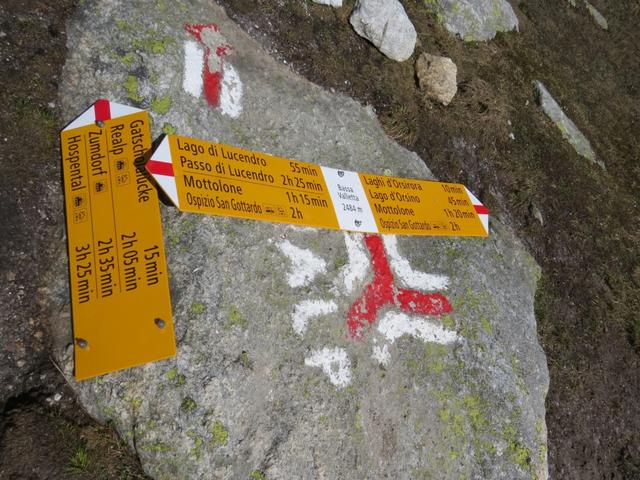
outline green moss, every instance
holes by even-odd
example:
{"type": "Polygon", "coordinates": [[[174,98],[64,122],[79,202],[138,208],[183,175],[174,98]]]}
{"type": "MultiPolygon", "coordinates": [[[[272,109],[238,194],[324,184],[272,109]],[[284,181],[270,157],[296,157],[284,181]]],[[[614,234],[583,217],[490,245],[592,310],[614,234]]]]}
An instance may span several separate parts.
{"type": "Polygon", "coordinates": [[[115,21],[116,27],[121,30],[126,30],[130,28],[131,28],[131,26],[127,21],[120,19],[115,21]]]}
{"type": "Polygon", "coordinates": [[[127,53],[127,54],[120,57],[121,62],[127,67],[130,67],[135,60],[137,56],[133,53],[127,53]]]}
{"type": "Polygon", "coordinates": [[[441,317],[441,321],[444,327],[450,330],[454,330],[456,326],[456,323],[454,318],[450,315],[447,314],[441,317]]]}
{"type": "Polygon", "coordinates": [[[110,406],[103,408],[103,413],[106,418],[111,419],[115,418],[117,412],[116,411],[115,407],[111,406],[110,406]]]}
{"type": "Polygon", "coordinates": [[[202,314],[206,309],[205,305],[203,303],[199,302],[193,302],[191,306],[190,310],[192,314],[197,315],[202,314]]]}
{"type": "Polygon", "coordinates": [[[177,131],[175,127],[170,123],[164,123],[163,127],[162,128],[162,132],[167,135],[175,135],[177,131]]]}
{"type": "Polygon", "coordinates": [[[166,374],[167,380],[172,384],[179,387],[183,386],[186,382],[186,377],[182,374],[178,373],[177,368],[173,367],[166,374]]]}
{"type": "Polygon", "coordinates": [[[181,409],[185,412],[189,413],[194,411],[197,407],[197,403],[191,397],[187,396],[182,401],[181,405],[181,409]]]}
{"type": "Polygon", "coordinates": [[[138,93],[139,86],[138,83],[138,79],[133,75],[128,75],[128,76],[123,86],[127,94],[127,97],[135,102],[140,102],[144,99],[138,93]]]}
{"type": "Polygon", "coordinates": [[[228,430],[220,420],[216,420],[212,426],[211,431],[212,437],[210,442],[214,447],[221,446],[226,446],[228,442],[228,438],[229,434],[228,430]]]}
{"type": "Polygon", "coordinates": [[[141,40],[136,40],[132,42],[132,46],[134,49],[142,51],[146,53],[153,54],[162,54],[166,52],[167,47],[174,43],[173,38],[169,37],[163,37],[157,38],[151,35],[141,40]]]}
{"type": "Polygon", "coordinates": [[[169,451],[170,451],[170,446],[163,442],[153,442],[155,443],[144,445],[143,444],[142,449],[150,452],[157,453],[165,453],[169,451]]]}
{"type": "Polygon", "coordinates": [[[486,316],[482,315],[481,314],[480,320],[483,330],[490,335],[493,334],[493,328],[490,322],[486,316]]]}
{"type": "Polygon", "coordinates": [[[250,479],[253,480],[268,480],[268,477],[262,472],[258,470],[254,470],[249,476],[250,479]]]}
{"type": "Polygon", "coordinates": [[[242,330],[246,330],[248,325],[247,321],[239,310],[236,306],[232,306],[229,315],[228,319],[225,325],[225,329],[229,330],[237,326],[242,330]]]}
{"type": "Polygon", "coordinates": [[[251,368],[251,361],[246,351],[242,351],[239,357],[239,362],[246,368],[251,368]]]}
{"type": "Polygon", "coordinates": [[[187,435],[193,442],[193,447],[190,451],[190,455],[198,460],[201,456],[202,452],[202,447],[204,443],[203,439],[195,432],[192,428],[191,430],[187,431],[187,435]]]}
{"type": "Polygon", "coordinates": [[[163,114],[167,113],[171,105],[171,98],[168,94],[166,96],[154,98],[151,102],[150,108],[154,112],[159,114],[163,114]]]}

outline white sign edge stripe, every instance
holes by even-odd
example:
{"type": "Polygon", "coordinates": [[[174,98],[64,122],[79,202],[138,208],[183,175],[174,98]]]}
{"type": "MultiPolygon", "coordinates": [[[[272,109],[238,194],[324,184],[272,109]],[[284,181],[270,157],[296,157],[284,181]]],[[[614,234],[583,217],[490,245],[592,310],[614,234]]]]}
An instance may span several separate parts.
{"type": "MultiPolygon", "coordinates": [[[[465,190],[473,206],[484,206],[483,202],[480,202],[478,198],[465,186],[465,190]]],[[[481,214],[477,213],[478,216],[487,234],[489,234],[489,214],[481,214]]]]}
{"type": "MultiPolygon", "coordinates": [[[[97,100],[81,114],[69,123],[62,131],[67,131],[93,124],[95,123],[95,103],[99,100],[97,100]]],[[[110,106],[111,119],[113,119],[139,112],[144,110],[110,101],[108,101],[110,106]]]]}
{"type": "MultiPolygon", "coordinates": [[[[174,176],[170,176],[157,174],[151,174],[161,188],[178,209],[180,205],[175,178],[174,176]]],[[[158,162],[171,164],[173,169],[173,165],[169,143],[169,137],[165,136],[160,144],[154,151],[150,160],[158,162]]]]}

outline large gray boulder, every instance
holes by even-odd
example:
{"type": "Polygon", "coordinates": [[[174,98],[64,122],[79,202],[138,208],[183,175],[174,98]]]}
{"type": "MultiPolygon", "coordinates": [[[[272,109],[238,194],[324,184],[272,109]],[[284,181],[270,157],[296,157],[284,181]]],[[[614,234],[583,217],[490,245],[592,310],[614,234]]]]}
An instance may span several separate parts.
{"type": "MultiPolygon", "coordinates": [[[[178,351],[175,358],[72,385],[85,408],[97,419],[111,422],[139,457],[146,472],[155,479],[350,479],[377,478],[412,479],[545,479],[547,475],[545,409],[548,375],[544,354],[537,340],[533,301],[539,268],[511,233],[495,221],[488,239],[393,237],[371,237],[366,244],[362,235],[185,213],[162,207],[178,351]],[[359,339],[353,339],[347,324],[350,306],[361,296],[366,285],[373,280],[371,242],[379,247],[375,257],[390,266],[395,285],[427,295],[442,294],[454,310],[443,316],[409,315],[391,302],[381,309],[359,339]]],[[[64,72],[60,100],[68,119],[99,97],[153,107],[154,133],[167,130],[339,168],[412,177],[432,178],[421,159],[386,138],[372,111],[343,96],[333,95],[304,80],[273,58],[226,17],[221,7],[206,1],[174,2],[170,15],[153,1],[90,1],[80,6],[68,30],[69,57],[64,72]],[[184,23],[218,24],[210,42],[226,41],[235,53],[214,66],[232,77],[217,107],[210,105],[211,94],[198,96],[198,79],[184,64],[201,65],[184,23]]],[[[51,290],[59,312],[53,323],[68,328],[68,296],[66,266],[61,260],[51,290]]],[[[65,372],[71,377],[70,333],[60,332],[55,355],[65,372]]]]}
{"type": "Polygon", "coordinates": [[[518,29],[518,20],[508,0],[428,0],[424,4],[436,13],[439,19],[450,32],[459,35],[464,41],[485,41],[493,39],[497,32],[506,32],[518,29]]]}
{"type": "Polygon", "coordinates": [[[397,0],[358,0],[350,18],[350,23],[358,34],[371,42],[386,56],[397,61],[405,61],[412,55],[415,47],[417,35],[414,27],[407,15],[401,3],[397,0]]]}

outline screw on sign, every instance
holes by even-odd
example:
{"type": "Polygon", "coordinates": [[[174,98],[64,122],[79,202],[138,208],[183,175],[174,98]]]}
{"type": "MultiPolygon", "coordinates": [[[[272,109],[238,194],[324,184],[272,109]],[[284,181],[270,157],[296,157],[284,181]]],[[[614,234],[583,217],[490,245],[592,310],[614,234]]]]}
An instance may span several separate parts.
{"type": "Polygon", "coordinates": [[[364,240],[367,248],[370,252],[374,277],[372,281],[366,286],[361,297],[353,303],[348,313],[347,323],[350,337],[358,339],[362,338],[365,328],[375,322],[378,310],[388,304],[393,304],[397,306],[403,311],[409,313],[437,316],[451,312],[452,308],[446,297],[439,293],[425,294],[418,291],[401,288],[397,288],[394,284],[394,278],[386,255],[381,237],[377,235],[366,235],[364,240]]]}

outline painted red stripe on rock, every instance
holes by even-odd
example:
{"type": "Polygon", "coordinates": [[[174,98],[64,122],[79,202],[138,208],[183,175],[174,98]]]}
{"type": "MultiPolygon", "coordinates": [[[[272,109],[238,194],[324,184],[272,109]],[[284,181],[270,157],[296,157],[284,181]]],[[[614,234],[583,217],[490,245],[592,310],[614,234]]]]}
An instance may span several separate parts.
{"type": "MultiPolygon", "coordinates": [[[[212,35],[210,34],[203,38],[203,32],[210,31],[219,33],[219,27],[214,23],[210,24],[185,24],[184,28],[190,34],[204,47],[205,51],[204,57],[203,82],[205,97],[210,106],[217,107],[220,105],[220,100],[221,84],[223,76],[222,67],[220,62],[220,70],[211,70],[210,65],[210,58],[212,54],[221,57],[229,55],[234,50],[231,45],[224,43],[220,43],[216,45],[212,45],[212,35]]],[[[222,40],[221,36],[217,40],[222,40]]]]}
{"type": "Polygon", "coordinates": [[[149,160],[146,165],[146,168],[148,172],[154,175],[174,176],[174,173],[172,164],[167,162],[162,162],[154,160],[149,160]]]}
{"type": "Polygon", "coordinates": [[[110,104],[109,100],[104,99],[100,99],[95,102],[94,106],[95,122],[109,120],[111,119],[110,104]]]}
{"type": "Polygon", "coordinates": [[[365,235],[365,243],[371,255],[374,277],[372,281],[366,286],[361,297],[352,304],[348,312],[347,323],[349,334],[352,338],[358,339],[362,337],[367,327],[375,322],[378,311],[388,304],[392,304],[404,311],[410,313],[436,316],[451,312],[452,308],[446,297],[440,293],[430,294],[425,294],[418,291],[405,289],[397,289],[394,285],[394,278],[388,262],[381,237],[376,235],[365,235]]]}
{"type": "Polygon", "coordinates": [[[477,214],[482,215],[480,214],[484,214],[488,215],[489,213],[489,211],[487,207],[483,205],[474,205],[475,210],[477,214]]]}

